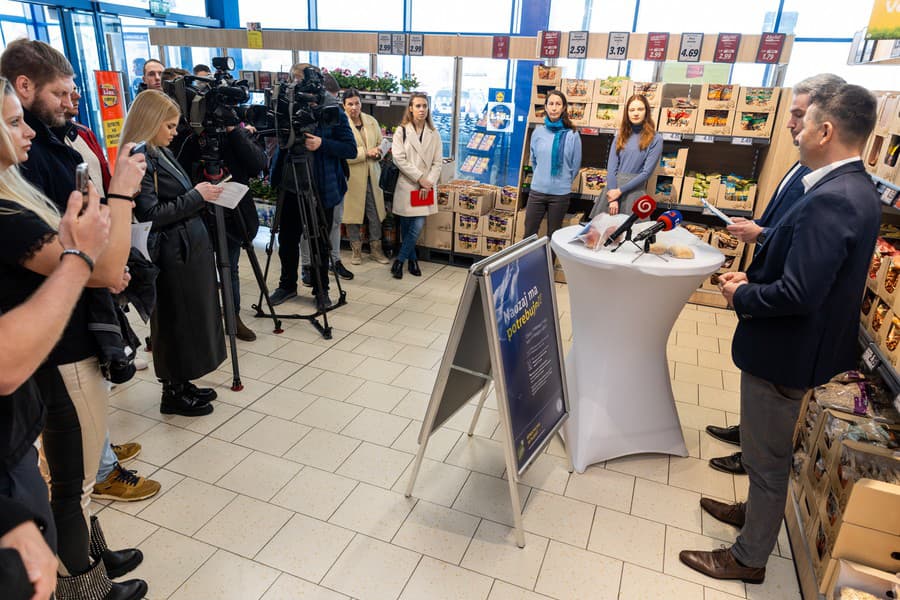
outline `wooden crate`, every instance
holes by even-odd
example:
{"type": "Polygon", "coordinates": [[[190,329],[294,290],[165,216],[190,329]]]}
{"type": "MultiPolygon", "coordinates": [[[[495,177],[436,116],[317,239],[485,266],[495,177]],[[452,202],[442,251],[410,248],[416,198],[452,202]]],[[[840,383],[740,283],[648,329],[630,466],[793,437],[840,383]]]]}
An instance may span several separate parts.
{"type": "Polygon", "coordinates": [[[767,138],[771,137],[775,116],[775,112],[766,112],[738,110],[735,116],[732,135],[738,137],[746,137],[767,138]]]}
{"type": "Polygon", "coordinates": [[[737,110],[747,112],[775,112],[777,107],[780,95],[780,88],[770,88],[742,86],[738,97],[737,110]]]}
{"type": "Polygon", "coordinates": [[[731,135],[732,133],[735,116],[735,111],[731,110],[707,108],[701,106],[698,110],[699,114],[694,131],[696,134],[719,135],[731,135]]]}
{"type": "Polygon", "coordinates": [[[532,86],[543,85],[547,85],[558,86],[562,79],[562,68],[558,67],[541,65],[534,66],[532,86]]]}
{"type": "Polygon", "coordinates": [[[590,126],[595,127],[616,129],[620,123],[622,108],[622,104],[612,104],[598,103],[592,105],[590,122],[590,126]]]}
{"type": "Polygon", "coordinates": [[[580,102],[587,103],[592,101],[593,97],[594,83],[594,79],[562,79],[560,88],[568,102],[580,102]]]}
{"type": "Polygon", "coordinates": [[[658,131],[663,132],[670,132],[686,134],[690,134],[694,133],[698,110],[697,108],[690,108],[668,107],[661,107],[658,123],[658,131]]]}
{"type": "Polygon", "coordinates": [[[569,102],[568,104],[567,111],[569,118],[573,125],[578,126],[589,126],[591,111],[593,104],[582,102],[569,102]]]}
{"type": "Polygon", "coordinates": [[[719,110],[733,110],[737,103],[737,99],[739,92],[739,86],[735,84],[718,84],[704,83],[701,88],[700,103],[700,108],[714,109],[719,110]]]}

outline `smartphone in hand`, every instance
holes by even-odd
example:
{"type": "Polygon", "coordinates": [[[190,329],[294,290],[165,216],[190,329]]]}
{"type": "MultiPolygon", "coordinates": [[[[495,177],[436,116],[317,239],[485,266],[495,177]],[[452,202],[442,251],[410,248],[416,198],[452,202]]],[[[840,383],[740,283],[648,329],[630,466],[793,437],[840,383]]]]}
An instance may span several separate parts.
{"type": "Polygon", "coordinates": [[[87,207],[89,198],[89,184],[90,180],[88,168],[88,164],[83,162],[76,167],[76,188],[82,195],[83,204],[79,215],[83,214],[87,207]]]}
{"type": "Polygon", "coordinates": [[[130,151],[129,155],[142,154],[146,154],[146,141],[141,141],[136,143],[130,151]]]}

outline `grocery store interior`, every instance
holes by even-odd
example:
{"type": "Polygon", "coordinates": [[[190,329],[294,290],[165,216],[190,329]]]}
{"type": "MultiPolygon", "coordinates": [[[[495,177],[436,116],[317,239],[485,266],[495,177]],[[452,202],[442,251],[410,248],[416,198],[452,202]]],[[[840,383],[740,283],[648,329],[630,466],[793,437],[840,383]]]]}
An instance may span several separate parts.
{"type": "MultiPolygon", "coordinates": [[[[242,389],[234,392],[232,357],[195,384],[217,390],[214,413],[198,417],[163,415],[152,353],[139,351],[150,367],[110,390],[109,425],[112,443],[138,442],[143,451],[126,467],[161,484],[160,493],[141,501],[92,500],[111,548],[140,548],[144,561],[126,577],[146,580],[149,598],[264,600],[604,600],[841,599],[851,584],[879,599],[900,592],[900,440],[900,349],[893,239],[900,249],[900,209],[893,207],[900,188],[900,40],[867,40],[864,32],[883,0],[764,0],[749,2],[634,0],[381,0],[267,0],[61,0],[54,4],[0,0],[2,45],[24,36],[46,42],[67,56],[82,88],[78,119],[107,144],[95,71],[119,71],[126,105],[139,93],[146,58],[188,70],[224,55],[234,58],[234,77],[251,80],[251,103],[266,103],[260,80],[275,81],[296,63],[310,62],[336,75],[341,87],[361,87],[363,110],[377,119],[386,135],[401,122],[411,91],[426,92],[445,161],[436,214],[429,216],[419,241],[420,277],[395,278],[364,249],[361,264],[351,263],[351,247],[345,235],[340,256],[355,277],[340,282],[348,302],[329,313],[330,340],[304,320],[284,319],[281,334],[250,306],[260,303],[260,287],[245,252],[240,257],[241,318],[257,339],[236,344],[242,389]],[[665,146],[647,188],[659,210],[679,208],[694,234],[726,256],[724,265],[688,291],[665,343],[665,359],[686,455],[649,452],[611,458],[574,471],[562,441],[555,435],[516,481],[525,547],[519,547],[509,479],[508,412],[492,387],[482,408],[477,394],[429,436],[411,496],[405,494],[418,461],[419,439],[450,342],[457,343],[470,265],[524,238],[524,208],[531,179],[529,141],[543,120],[542,103],[553,88],[566,91],[580,132],[582,159],[564,226],[578,225],[603,188],[613,137],[631,92],[646,91],[665,146]],[[737,426],[741,410],[740,371],[732,361],[732,339],[739,319],[720,294],[715,275],[748,269],[754,246],[736,241],[702,203],[707,200],[732,217],[759,218],[798,156],[786,125],[795,82],[825,71],[877,92],[879,117],[862,159],[884,204],[881,236],[860,314],[859,367],[876,402],[860,412],[805,398],[795,437],[795,458],[784,522],[761,584],[709,578],[681,564],[681,549],[714,550],[733,543],[739,531],[700,510],[701,496],[731,503],[747,499],[749,477],[710,468],[709,459],[731,455],[739,448],[708,435],[706,426],[737,426]],[[677,58],[690,32],[703,32],[695,61],[677,58]],[[567,58],[574,33],[588,32],[587,58],[567,58]],[[664,59],[647,60],[650,36],[665,34],[664,59]],[[487,116],[496,104],[508,107],[510,122],[498,128],[487,116]],[[541,43],[547,33],[561,32],[555,58],[541,43]],[[401,49],[381,47],[383,34],[404,34],[401,49]],[[609,57],[605,48],[618,33],[625,58],[609,57]],[[761,50],[772,32],[778,55],[768,61],[761,50]],[[249,22],[261,26],[261,49],[245,29],[249,22]],[[735,52],[728,58],[722,36],[732,35],[735,52]],[[509,58],[496,58],[498,38],[509,58]]],[[[257,208],[262,226],[253,244],[272,291],[279,286],[278,252],[268,257],[275,194],[261,176],[257,208]]],[[[567,353],[580,331],[564,264],[553,272],[560,341],[567,353]]],[[[288,312],[316,311],[310,288],[300,287],[297,297],[280,306],[288,312]]],[[[384,230],[386,249],[400,240],[390,216],[384,230]]],[[[131,322],[142,341],[151,331],[132,311],[131,322]]]]}

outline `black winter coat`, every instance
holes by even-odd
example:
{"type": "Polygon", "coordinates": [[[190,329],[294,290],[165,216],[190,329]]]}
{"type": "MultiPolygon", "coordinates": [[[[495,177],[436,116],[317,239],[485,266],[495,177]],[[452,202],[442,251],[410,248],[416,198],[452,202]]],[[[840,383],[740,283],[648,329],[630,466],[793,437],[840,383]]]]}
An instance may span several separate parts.
{"type": "Polygon", "coordinates": [[[157,280],[157,303],[151,318],[151,332],[156,375],[162,380],[180,383],[201,377],[217,368],[225,359],[224,333],[217,295],[217,283],[212,242],[203,220],[206,204],[168,149],[162,148],[155,151],[148,151],[148,168],[136,200],[135,215],[140,222],[151,221],[151,255],[160,270],[157,280]]]}

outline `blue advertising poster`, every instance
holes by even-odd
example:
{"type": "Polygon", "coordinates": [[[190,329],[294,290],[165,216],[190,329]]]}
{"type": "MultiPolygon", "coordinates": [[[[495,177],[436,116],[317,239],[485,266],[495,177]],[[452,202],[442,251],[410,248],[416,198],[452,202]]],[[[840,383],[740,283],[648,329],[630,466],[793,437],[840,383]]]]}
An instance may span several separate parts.
{"type": "Polygon", "coordinates": [[[509,407],[512,440],[519,473],[535,453],[539,450],[567,413],[564,399],[564,383],[554,307],[552,282],[547,259],[548,246],[543,244],[490,273],[493,307],[498,330],[499,352],[503,369],[503,382],[509,407]]]}

